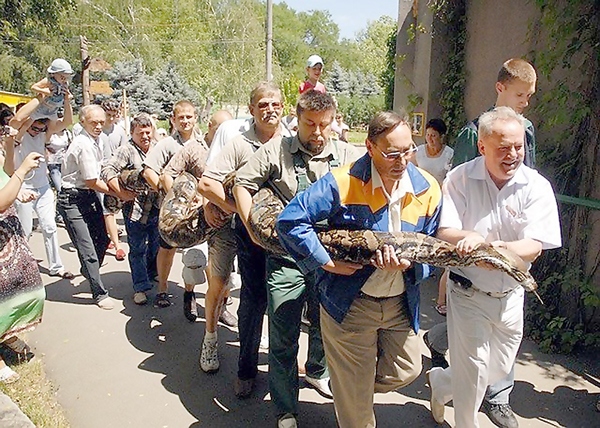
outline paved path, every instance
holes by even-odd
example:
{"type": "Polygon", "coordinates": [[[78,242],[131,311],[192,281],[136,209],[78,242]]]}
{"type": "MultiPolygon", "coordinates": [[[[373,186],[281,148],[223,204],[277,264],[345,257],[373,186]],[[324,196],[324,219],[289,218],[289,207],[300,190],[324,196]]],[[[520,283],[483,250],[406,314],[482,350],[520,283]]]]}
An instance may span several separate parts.
{"type": "MultiPolygon", "coordinates": [[[[44,361],[49,377],[58,388],[58,398],[74,428],[137,427],[141,428],[190,427],[275,427],[275,420],[268,396],[266,354],[261,355],[261,370],[254,398],[241,401],[234,397],[232,384],[235,377],[238,347],[236,330],[219,328],[221,369],[217,374],[207,375],[199,370],[198,358],[204,325],[202,317],[192,325],[182,315],[181,257],[178,253],[170,278],[170,291],[175,295],[174,306],[160,310],[150,305],[141,307],[133,304],[131,283],[127,261],[117,262],[111,254],[102,270],[103,278],[116,302],[115,311],[104,311],[93,305],[87,284],[80,275],[72,281],[60,280],[41,274],[48,290],[44,321],[27,339],[44,361]]],[[[516,365],[516,382],[511,401],[522,427],[600,427],[600,414],[593,409],[600,390],[600,371],[597,361],[543,354],[530,342],[524,342],[516,365]]],[[[428,408],[429,391],[423,373],[414,383],[398,392],[377,395],[375,408],[379,427],[435,427],[428,408]]],[[[336,426],[332,402],[319,396],[315,391],[305,388],[301,390],[300,422],[303,427],[324,428],[336,426]]],[[[437,291],[434,284],[423,288],[422,323],[424,330],[443,320],[432,307],[437,291]]],[[[79,263],[64,229],[60,228],[61,255],[67,267],[75,272],[79,270],[79,263]]],[[[41,260],[42,271],[47,273],[41,233],[37,230],[30,241],[34,254],[41,260]]],[[[206,285],[196,287],[199,303],[203,304],[206,285]]],[[[480,414],[481,428],[493,427],[484,414],[480,414]]],[[[424,369],[430,366],[428,351],[423,344],[424,369]]],[[[453,410],[447,406],[446,419],[453,426],[453,410]]],[[[301,355],[306,355],[306,335],[302,334],[301,355]]],[[[235,311],[239,294],[238,290],[233,293],[235,311]]]]}

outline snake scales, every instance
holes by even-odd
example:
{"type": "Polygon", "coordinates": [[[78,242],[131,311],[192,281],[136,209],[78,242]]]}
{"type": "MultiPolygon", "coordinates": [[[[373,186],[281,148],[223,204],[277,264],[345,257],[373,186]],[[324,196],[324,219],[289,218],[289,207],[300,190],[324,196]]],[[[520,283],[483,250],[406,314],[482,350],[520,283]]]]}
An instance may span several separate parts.
{"type": "MultiPolygon", "coordinates": [[[[463,257],[458,254],[454,245],[423,234],[410,232],[380,232],[369,230],[332,230],[318,231],[319,239],[332,258],[331,259],[368,265],[377,250],[387,244],[392,246],[399,258],[440,267],[477,267],[503,271],[517,281],[525,290],[535,292],[537,285],[534,279],[527,270],[524,262],[512,252],[487,246],[481,246],[463,257]]],[[[190,247],[205,241],[213,231],[205,221],[196,178],[190,174],[183,172],[174,182],[161,207],[159,218],[159,231],[164,240],[175,247],[190,247]]],[[[275,227],[277,216],[283,209],[283,203],[268,187],[260,189],[254,196],[249,221],[253,233],[267,251],[276,254],[286,254],[280,244],[275,227]]],[[[235,176],[231,173],[223,183],[226,194],[230,198],[235,176]]],[[[137,189],[127,185],[128,181],[139,185],[132,174],[122,178],[121,181],[128,190],[137,191],[137,189]]]]}

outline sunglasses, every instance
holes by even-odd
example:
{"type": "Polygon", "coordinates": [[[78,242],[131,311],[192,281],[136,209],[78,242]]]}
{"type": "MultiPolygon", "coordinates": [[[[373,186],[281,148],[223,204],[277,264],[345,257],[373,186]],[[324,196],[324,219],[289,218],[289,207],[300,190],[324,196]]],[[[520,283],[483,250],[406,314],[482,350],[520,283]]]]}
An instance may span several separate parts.
{"type": "Polygon", "coordinates": [[[282,104],[281,102],[268,102],[264,101],[266,102],[261,102],[257,103],[257,107],[262,110],[263,110],[269,107],[270,105],[273,109],[277,109],[281,108],[282,104]]]}
{"type": "Polygon", "coordinates": [[[400,159],[400,158],[404,160],[406,159],[406,157],[417,151],[417,147],[415,146],[405,151],[401,152],[392,152],[388,153],[384,152],[375,144],[370,144],[377,149],[386,160],[394,161],[400,159]]]}
{"type": "Polygon", "coordinates": [[[45,132],[47,131],[47,127],[43,127],[41,128],[36,126],[32,126],[29,128],[33,131],[38,133],[45,132]]]}

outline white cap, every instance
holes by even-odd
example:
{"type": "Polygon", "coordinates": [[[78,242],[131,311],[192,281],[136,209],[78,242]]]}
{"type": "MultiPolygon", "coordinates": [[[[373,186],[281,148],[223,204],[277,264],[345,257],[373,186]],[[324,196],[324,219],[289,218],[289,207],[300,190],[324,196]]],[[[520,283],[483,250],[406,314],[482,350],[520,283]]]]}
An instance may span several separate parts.
{"type": "Polygon", "coordinates": [[[321,57],[317,55],[312,55],[308,58],[307,63],[307,67],[313,67],[317,65],[318,64],[324,65],[323,61],[321,57]]]}
{"type": "Polygon", "coordinates": [[[55,73],[74,74],[73,70],[70,64],[65,60],[61,58],[59,58],[54,60],[51,64],[51,65],[47,70],[47,72],[53,74],[55,73]]]}
{"type": "Polygon", "coordinates": [[[188,249],[184,250],[182,260],[184,267],[182,271],[182,277],[185,284],[203,284],[206,280],[205,269],[207,265],[207,258],[201,248],[193,247],[188,249]]]}

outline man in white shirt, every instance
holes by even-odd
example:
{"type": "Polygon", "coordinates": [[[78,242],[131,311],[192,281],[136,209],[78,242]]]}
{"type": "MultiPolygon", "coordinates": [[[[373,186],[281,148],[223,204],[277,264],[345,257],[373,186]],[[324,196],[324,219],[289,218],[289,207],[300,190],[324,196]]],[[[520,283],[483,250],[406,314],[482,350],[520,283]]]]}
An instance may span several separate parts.
{"type": "Polygon", "coordinates": [[[90,284],[93,299],[100,308],[108,310],[113,309],[114,305],[109,297],[108,292],[102,282],[99,269],[104,259],[109,241],[104,222],[101,205],[96,192],[109,193],[109,189],[106,183],[100,179],[100,173],[102,154],[99,137],[106,117],[103,109],[97,105],[88,105],[81,108],[80,117],[83,130],[73,141],[66,152],[62,169],[62,187],[58,197],[57,208],[64,220],[67,231],[72,242],[77,251],[81,266],[81,271],[90,284]]]}
{"type": "MultiPolygon", "coordinates": [[[[482,245],[508,249],[519,256],[528,266],[546,249],[559,247],[561,243],[559,220],[556,202],[550,183],[535,171],[523,164],[525,143],[524,118],[507,107],[499,107],[480,116],[478,148],[481,156],[456,168],[448,174],[443,186],[443,207],[438,237],[457,245],[458,253],[467,254],[482,245]]],[[[451,369],[434,368],[427,372],[431,389],[431,410],[434,418],[439,424],[444,422],[444,404],[453,398],[456,426],[463,428],[478,428],[477,414],[487,387],[506,376],[511,369],[522,339],[524,289],[504,273],[476,268],[452,268],[448,285],[448,326],[451,369]]]]}

